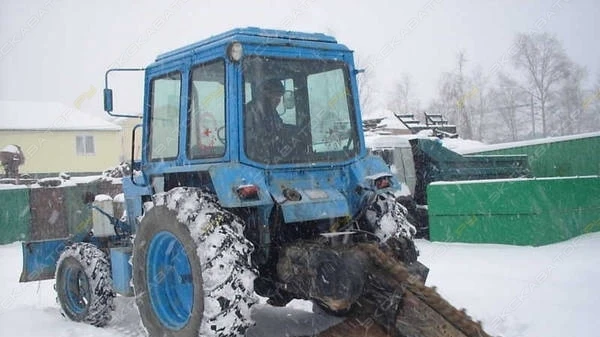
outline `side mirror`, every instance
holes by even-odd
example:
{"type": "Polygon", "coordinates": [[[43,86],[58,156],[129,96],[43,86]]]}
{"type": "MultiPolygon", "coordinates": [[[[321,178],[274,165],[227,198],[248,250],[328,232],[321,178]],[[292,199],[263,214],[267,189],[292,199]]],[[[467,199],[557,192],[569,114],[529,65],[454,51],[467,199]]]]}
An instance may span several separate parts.
{"type": "Polygon", "coordinates": [[[293,109],[295,106],[295,96],[293,91],[289,90],[287,91],[285,91],[283,95],[283,105],[285,109],[293,109]]]}
{"type": "Polygon", "coordinates": [[[103,90],[104,102],[104,110],[107,112],[112,112],[113,108],[113,100],[112,89],[106,88],[103,90]]]}

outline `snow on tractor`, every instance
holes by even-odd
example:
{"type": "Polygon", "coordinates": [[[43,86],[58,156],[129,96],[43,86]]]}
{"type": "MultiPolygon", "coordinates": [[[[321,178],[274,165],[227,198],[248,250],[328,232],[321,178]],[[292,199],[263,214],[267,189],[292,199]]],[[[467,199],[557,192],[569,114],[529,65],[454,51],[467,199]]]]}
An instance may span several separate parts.
{"type": "Polygon", "coordinates": [[[253,323],[249,312],[261,295],[273,306],[284,306],[293,299],[311,300],[319,310],[341,316],[370,319],[394,336],[487,336],[480,325],[442,299],[433,289],[423,286],[429,270],[419,262],[413,238],[416,229],[405,219],[406,211],[397,201],[402,186],[379,157],[368,155],[362,131],[354,61],[352,52],[333,37],[321,34],[244,28],[233,30],[161,55],[145,69],[112,69],[106,72],[105,110],[113,116],[112,90],[108,88],[108,74],[118,70],[144,70],[145,90],[142,124],[142,156],[129,177],[122,178],[127,215],[118,219],[103,210],[104,220],[95,221],[90,233],[73,233],[67,238],[25,243],[23,282],[55,277],[59,302],[66,317],[102,327],[110,320],[115,295],[134,296],[144,326],[150,336],[242,336],[253,323]]]}

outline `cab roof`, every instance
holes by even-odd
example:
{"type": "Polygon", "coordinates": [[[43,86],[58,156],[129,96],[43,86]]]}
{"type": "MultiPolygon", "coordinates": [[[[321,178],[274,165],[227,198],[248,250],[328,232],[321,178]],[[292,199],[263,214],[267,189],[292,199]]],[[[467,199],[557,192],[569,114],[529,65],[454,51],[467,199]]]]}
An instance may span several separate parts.
{"type": "Polygon", "coordinates": [[[236,28],[189,45],[158,55],[156,61],[163,61],[175,57],[184,57],[188,54],[193,54],[222,45],[224,48],[232,42],[266,45],[281,45],[303,47],[331,50],[350,51],[347,47],[338,43],[334,37],[320,33],[309,33],[290,31],[268,29],[264,29],[253,27],[236,28]]]}

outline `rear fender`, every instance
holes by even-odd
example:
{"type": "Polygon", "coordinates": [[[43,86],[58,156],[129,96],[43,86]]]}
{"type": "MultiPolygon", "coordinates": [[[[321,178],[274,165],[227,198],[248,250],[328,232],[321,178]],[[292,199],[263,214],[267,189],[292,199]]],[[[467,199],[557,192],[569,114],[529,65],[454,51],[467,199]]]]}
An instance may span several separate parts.
{"type": "Polygon", "coordinates": [[[391,186],[381,190],[389,191],[395,194],[402,192],[402,185],[392,173],[381,157],[370,155],[353,164],[351,167],[351,173],[354,180],[354,184],[365,190],[375,190],[379,189],[375,185],[375,181],[379,178],[387,176],[391,183],[391,186]]]}
{"type": "Polygon", "coordinates": [[[60,239],[22,242],[23,268],[19,282],[26,282],[42,280],[53,279],[55,274],[56,264],[68,241],[66,238],[60,239]]]}
{"type": "Polygon", "coordinates": [[[235,163],[230,163],[212,166],[209,171],[220,205],[224,207],[229,208],[245,207],[268,206],[272,206],[273,202],[267,186],[264,171],[256,168],[235,163]],[[254,198],[245,200],[240,198],[236,189],[246,185],[255,185],[258,189],[258,195],[254,198]]]}
{"type": "Polygon", "coordinates": [[[350,185],[353,186],[352,190],[359,193],[349,193],[349,199],[351,203],[353,215],[358,215],[364,210],[365,206],[369,199],[375,193],[384,193],[388,192],[397,197],[401,195],[409,195],[410,193],[392,173],[383,160],[377,156],[369,155],[350,165],[350,185]],[[389,187],[380,189],[376,186],[375,181],[381,177],[386,177],[391,183],[389,187]]]}

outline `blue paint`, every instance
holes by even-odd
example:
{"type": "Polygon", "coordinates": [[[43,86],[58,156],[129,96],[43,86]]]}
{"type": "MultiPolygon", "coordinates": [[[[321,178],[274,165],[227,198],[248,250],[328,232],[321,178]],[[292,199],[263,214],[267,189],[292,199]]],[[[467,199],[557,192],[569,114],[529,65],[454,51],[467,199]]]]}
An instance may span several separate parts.
{"type": "Polygon", "coordinates": [[[104,111],[111,113],[113,109],[113,99],[112,90],[110,89],[106,88],[103,90],[104,106],[104,111]]]}
{"type": "Polygon", "coordinates": [[[66,294],[66,303],[64,303],[72,312],[79,315],[86,312],[88,303],[91,301],[90,287],[89,282],[84,270],[82,270],[79,264],[76,265],[64,265],[64,283],[56,286],[63,287],[62,291],[66,294]]]}
{"type": "Polygon", "coordinates": [[[130,261],[132,255],[132,251],[131,247],[110,248],[110,257],[112,276],[114,290],[121,295],[126,296],[134,296],[133,289],[130,282],[132,277],[132,268],[130,261]]]}
{"type": "Polygon", "coordinates": [[[200,277],[200,275],[193,275],[190,263],[182,243],[170,232],[163,231],[156,234],[148,245],[146,267],[146,280],[151,304],[157,316],[163,325],[172,330],[179,330],[187,324],[192,311],[194,291],[202,291],[202,289],[195,290],[192,282],[194,277],[200,277]]]}
{"type": "Polygon", "coordinates": [[[239,28],[228,31],[190,45],[159,55],[156,59],[157,63],[170,61],[188,57],[201,51],[204,52],[218,46],[226,45],[234,41],[259,45],[267,43],[273,45],[293,45],[297,48],[302,47],[308,47],[312,49],[335,50],[349,50],[345,46],[338,44],[335,38],[321,33],[307,33],[287,31],[263,29],[252,27],[246,28],[239,28]]]}
{"type": "Polygon", "coordinates": [[[22,242],[23,262],[23,270],[20,278],[20,282],[38,281],[39,280],[53,279],[56,271],[56,264],[67,243],[67,239],[56,239],[52,240],[22,242]]]}
{"type": "Polygon", "coordinates": [[[272,205],[273,201],[270,195],[265,175],[265,171],[255,168],[242,165],[238,163],[231,163],[211,166],[208,170],[212,179],[215,191],[219,198],[219,202],[222,206],[231,208],[238,207],[244,207],[268,205],[272,205]],[[258,200],[242,200],[235,191],[241,186],[250,184],[254,185],[258,187],[258,200]]]}
{"type": "Polygon", "coordinates": [[[298,191],[303,198],[298,201],[288,201],[281,204],[281,207],[284,217],[286,223],[323,219],[331,219],[339,217],[351,216],[349,206],[345,197],[342,193],[330,188],[320,189],[310,188],[312,189],[299,189],[298,191]],[[318,197],[314,198],[309,197],[314,194],[318,194],[318,197]]]}
{"type": "Polygon", "coordinates": [[[137,220],[142,214],[142,196],[153,195],[152,189],[145,180],[143,175],[134,177],[136,180],[136,184],[133,183],[130,177],[124,177],[122,180],[122,186],[125,197],[125,205],[127,213],[127,221],[132,232],[135,233],[137,228],[138,220],[137,220]]]}

